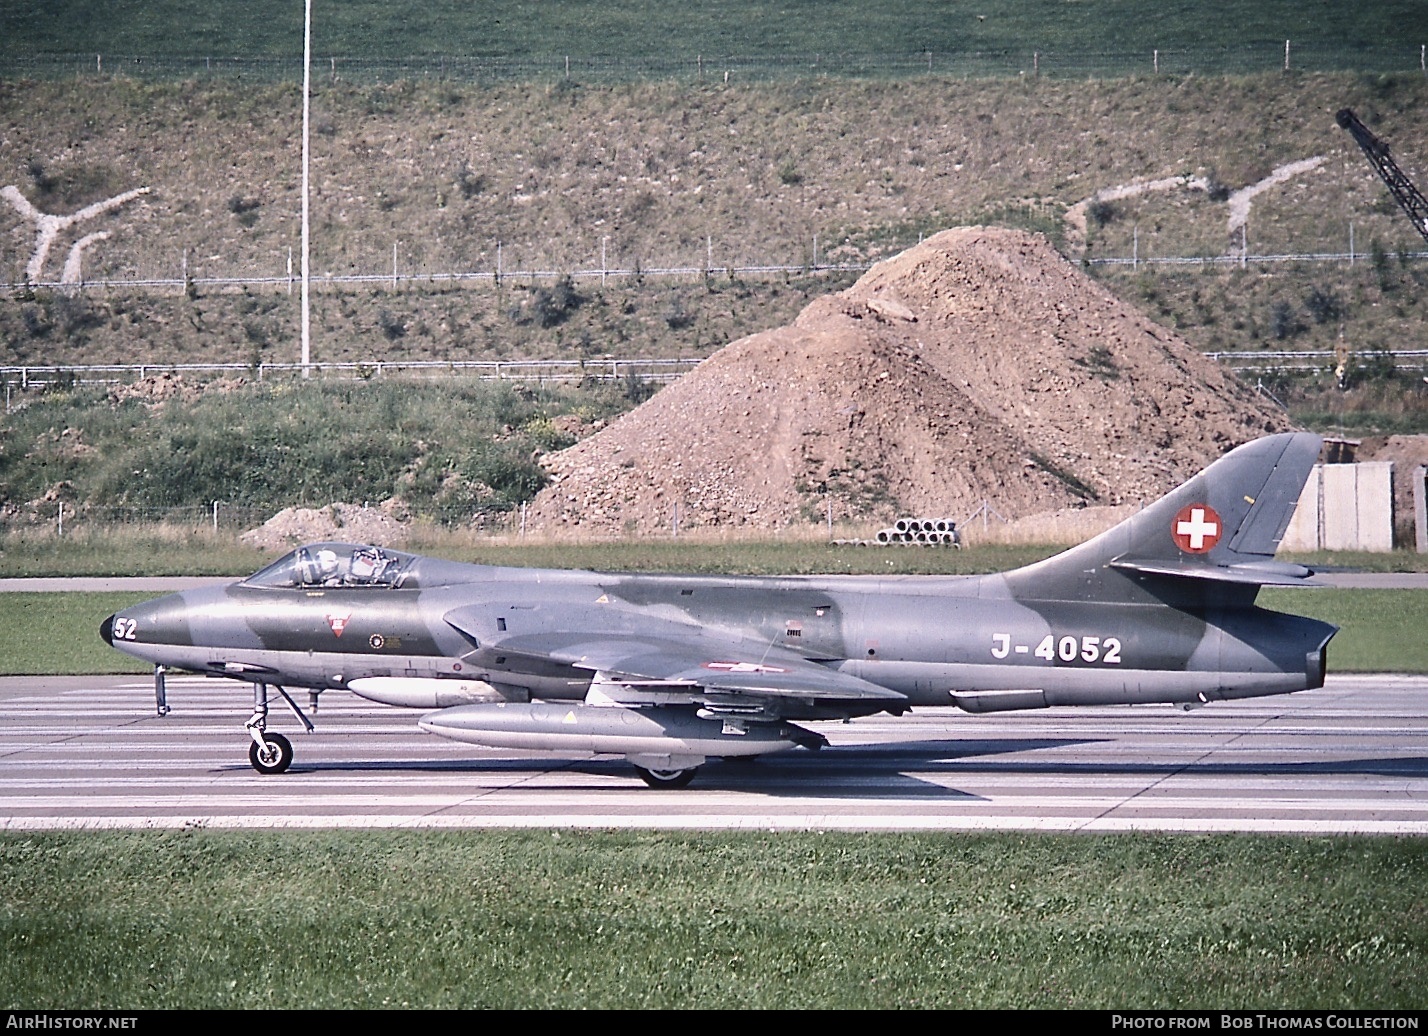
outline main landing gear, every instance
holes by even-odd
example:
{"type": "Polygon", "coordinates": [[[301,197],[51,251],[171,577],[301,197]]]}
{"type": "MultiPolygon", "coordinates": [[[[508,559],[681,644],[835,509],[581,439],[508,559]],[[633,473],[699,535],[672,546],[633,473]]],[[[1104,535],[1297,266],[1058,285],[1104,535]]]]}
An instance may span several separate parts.
{"type": "Polygon", "coordinates": [[[698,766],[679,769],[658,769],[642,767],[636,764],[634,768],[645,783],[651,788],[674,789],[681,789],[687,787],[692,781],[698,770],[698,766]]]}
{"type": "MultiPolygon", "coordinates": [[[[249,746],[249,761],[257,772],[265,775],[280,774],[288,770],[293,760],[294,751],[289,739],[282,734],[266,730],[269,708],[268,683],[254,682],[254,713],[245,725],[254,742],[249,746]]],[[[313,724],[284,689],[277,685],[271,685],[309,734],[316,729],[313,724]]],[[[312,696],[312,708],[316,708],[316,692],[312,696]]]]}

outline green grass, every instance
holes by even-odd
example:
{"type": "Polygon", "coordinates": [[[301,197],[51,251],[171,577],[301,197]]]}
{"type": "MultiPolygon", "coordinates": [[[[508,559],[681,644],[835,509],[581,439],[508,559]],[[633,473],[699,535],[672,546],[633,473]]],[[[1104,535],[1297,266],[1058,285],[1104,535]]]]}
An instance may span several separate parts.
{"type": "Polygon", "coordinates": [[[1428,556],[1405,547],[1389,552],[1344,551],[1282,552],[1277,559],[1305,565],[1321,573],[1339,572],[1394,573],[1428,572],[1428,556]]]}
{"type": "Polygon", "coordinates": [[[72,522],[64,537],[58,537],[51,531],[12,532],[0,535],[0,578],[179,576],[231,577],[253,573],[273,559],[274,555],[241,543],[230,530],[215,535],[204,529],[155,528],[146,526],[83,526],[74,530],[72,522]]]}
{"type": "Polygon", "coordinates": [[[1321,619],[1342,627],[1329,646],[1329,672],[1428,672],[1428,640],[1422,633],[1428,626],[1428,592],[1409,589],[1372,590],[1360,589],[1310,590],[1306,589],[1268,589],[1262,592],[1260,600],[1265,607],[1321,619]]]}
{"type": "Polygon", "coordinates": [[[432,551],[455,559],[485,564],[554,568],[582,568],[603,571],[634,571],[761,575],[873,574],[890,575],[922,574],[945,575],[977,574],[1016,567],[1044,558],[1057,549],[1044,546],[1009,547],[990,545],[964,549],[917,547],[863,547],[837,546],[818,541],[703,541],[671,538],[586,544],[470,545],[432,551]]]}
{"type": "Polygon", "coordinates": [[[487,1007],[492,1008],[1420,1008],[1428,979],[1428,844],[1422,840],[1153,836],[1101,837],[795,834],[262,832],[187,831],[168,833],[0,834],[0,1005],[6,1009],[487,1007]]]}
{"type": "Polygon", "coordinates": [[[120,400],[91,389],[51,393],[4,416],[0,448],[0,493],[6,501],[45,514],[44,494],[56,495],[79,508],[123,509],[206,508],[216,499],[267,515],[292,505],[321,507],[331,502],[374,503],[400,496],[415,517],[463,523],[479,512],[503,512],[534,495],[546,480],[533,455],[570,446],[576,439],[557,419],[582,427],[627,409],[631,402],[613,386],[561,389],[463,379],[441,382],[378,379],[369,382],[249,383],[152,406],[136,399],[120,400]]]}
{"type": "Polygon", "coordinates": [[[153,668],[104,644],[99,635],[99,627],[104,618],[125,607],[158,595],[147,593],[0,593],[0,675],[29,675],[148,672],[153,668]]]}
{"type": "MultiPolygon", "coordinates": [[[[314,51],[320,55],[397,58],[420,54],[525,56],[559,54],[647,57],[840,53],[897,54],[922,52],[967,53],[1035,48],[1095,53],[1189,47],[1239,47],[1248,42],[1282,43],[1284,39],[1355,46],[1428,37],[1428,17],[1421,4],[1401,0],[1354,5],[1267,0],[1248,5],[1205,0],[1169,5],[1123,0],[1074,5],[1054,0],[1010,0],[983,8],[905,0],[873,3],[790,0],[775,6],[746,0],[672,4],[655,0],[611,0],[534,4],[513,0],[430,0],[419,5],[366,2],[314,5],[314,51]]],[[[303,6],[295,0],[205,3],[177,0],[118,5],[82,0],[23,1],[6,4],[0,19],[0,54],[63,53],[301,56],[303,6]]]]}

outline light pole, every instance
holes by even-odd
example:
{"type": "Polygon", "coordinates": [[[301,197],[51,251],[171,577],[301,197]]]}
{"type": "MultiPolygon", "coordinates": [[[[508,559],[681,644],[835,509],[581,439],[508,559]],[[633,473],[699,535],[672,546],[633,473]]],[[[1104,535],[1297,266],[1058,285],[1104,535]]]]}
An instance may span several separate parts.
{"type": "Polygon", "coordinates": [[[309,225],[310,103],[311,31],[312,0],[305,0],[305,28],[303,91],[302,156],[301,281],[301,352],[302,374],[304,378],[310,377],[310,250],[309,225]]]}

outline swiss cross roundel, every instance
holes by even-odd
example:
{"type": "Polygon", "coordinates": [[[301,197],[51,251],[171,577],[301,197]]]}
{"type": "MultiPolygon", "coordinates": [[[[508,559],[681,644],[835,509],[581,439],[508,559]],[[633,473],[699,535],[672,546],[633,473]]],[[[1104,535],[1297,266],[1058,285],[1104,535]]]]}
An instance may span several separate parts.
{"type": "Polygon", "coordinates": [[[1172,522],[1171,531],[1175,543],[1182,552],[1198,554],[1210,551],[1220,539],[1223,531],[1223,524],[1217,512],[1207,504],[1196,503],[1185,506],[1178,512],[1172,522]]]}

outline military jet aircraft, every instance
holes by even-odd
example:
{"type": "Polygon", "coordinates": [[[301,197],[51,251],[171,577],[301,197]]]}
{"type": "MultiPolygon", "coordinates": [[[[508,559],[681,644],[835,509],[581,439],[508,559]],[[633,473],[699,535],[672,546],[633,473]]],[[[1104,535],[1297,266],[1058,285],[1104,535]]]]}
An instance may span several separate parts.
{"type": "Polygon", "coordinates": [[[1005,573],[958,577],[723,577],[540,570],[462,564],[369,545],[322,543],[301,547],[238,583],[177,593],[118,612],[102,622],[101,635],[110,645],[155,664],[157,708],[167,712],[164,671],[176,668],[244,681],[253,686],[250,762],[261,773],[282,773],[294,758],[289,739],[267,728],[269,702],[281,698],[308,731],[313,724],[287,691],[344,689],[381,703],[431,710],[418,723],[431,733],[484,746],[625,756],[651,787],[683,787],[708,758],[736,758],[827,744],[823,735],[798,724],[950,704],[972,713],[1072,705],[1159,703],[1197,704],[1321,687],[1332,624],[1262,609],[1254,601],[1261,585],[1305,585],[1312,570],[1272,559],[1322,444],[1313,434],[1290,432],[1244,444],[1122,524],[1055,557],[1005,573]]]}

